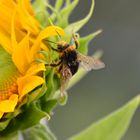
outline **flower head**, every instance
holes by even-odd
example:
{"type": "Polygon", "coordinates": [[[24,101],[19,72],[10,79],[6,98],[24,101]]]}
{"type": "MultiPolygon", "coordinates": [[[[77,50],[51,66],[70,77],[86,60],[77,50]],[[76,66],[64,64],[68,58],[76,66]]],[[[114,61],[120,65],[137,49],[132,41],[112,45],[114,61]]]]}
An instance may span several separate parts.
{"type": "Polygon", "coordinates": [[[57,32],[63,36],[64,32],[61,28],[54,26],[49,26],[41,30],[38,21],[35,19],[31,4],[28,0],[0,0],[0,13],[1,11],[0,20],[0,53],[2,54],[0,57],[0,72],[1,70],[0,79],[0,118],[4,117],[5,113],[13,112],[21,103],[28,93],[29,93],[39,86],[43,84],[45,80],[44,81],[43,72],[45,71],[45,67],[43,63],[40,63],[35,60],[40,57],[39,52],[42,48],[43,45],[42,40],[51,36],[57,35],[57,32]]]}
{"type": "MultiPolygon", "coordinates": [[[[52,68],[47,67],[43,63],[51,63],[50,61],[54,60],[59,59],[58,54],[50,50],[49,41],[52,42],[48,38],[54,36],[60,36],[64,35],[64,29],[66,33],[63,39],[66,41],[70,40],[73,32],[77,32],[90,18],[92,14],[94,7],[94,0],[92,2],[90,10],[88,14],[83,20],[77,21],[73,23],[69,23],[69,17],[74,8],[78,4],[78,0],[70,1],[56,1],[55,5],[54,7],[49,4],[48,1],[40,0],[34,0],[31,4],[31,0],[0,0],[0,67],[0,136],[6,136],[11,133],[28,128],[38,123],[42,117],[49,116],[53,108],[58,102],[62,104],[66,103],[67,96],[64,96],[64,98],[60,98],[60,92],[57,90],[60,89],[61,78],[61,74],[57,72],[52,68]],[[48,41],[47,44],[45,41],[46,37],[48,41]],[[52,21],[55,25],[59,26],[53,26],[52,21]],[[59,28],[62,27],[63,29],[59,28]]],[[[80,46],[78,49],[78,51],[86,55],[88,51],[88,43],[97,35],[101,32],[100,30],[87,36],[79,38],[80,46]]],[[[77,82],[85,73],[78,71],[78,73],[71,81],[70,86],[77,82]]],[[[54,39],[58,41],[57,38],[53,38],[54,39]]]]}

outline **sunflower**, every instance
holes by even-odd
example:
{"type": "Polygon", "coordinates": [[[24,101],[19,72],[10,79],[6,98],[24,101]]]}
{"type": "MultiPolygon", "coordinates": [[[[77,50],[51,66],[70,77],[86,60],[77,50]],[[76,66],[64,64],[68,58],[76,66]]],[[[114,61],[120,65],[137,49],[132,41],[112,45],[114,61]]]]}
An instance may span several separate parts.
{"type": "Polygon", "coordinates": [[[44,45],[42,42],[42,40],[49,37],[54,36],[58,34],[63,35],[64,31],[60,27],[54,26],[49,26],[43,29],[40,28],[40,24],[38,22],[35,18],[30,1],[28,0],[0,0],[0,38],[0,118],[2,119],[5,114],[12,112],[21,104],[26,95],[38,87],[42,85],[45,81],[43,75],[44,70],[45,72],[45,67],[43,63],[35,61],[41,57],[38,52],[41,50],[44,45]]]}

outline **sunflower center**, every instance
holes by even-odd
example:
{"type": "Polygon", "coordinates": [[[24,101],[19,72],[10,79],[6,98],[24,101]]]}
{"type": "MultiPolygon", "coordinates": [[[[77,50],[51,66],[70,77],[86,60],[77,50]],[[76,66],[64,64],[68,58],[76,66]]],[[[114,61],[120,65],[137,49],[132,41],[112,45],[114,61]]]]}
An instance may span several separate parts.
{"type": "Polygon", "coordinates": [[[16,80],[19,74],[18,70],[17,69],[13,63],[11,59],[11,55],[6,52],[1,46],[0,49],[0,100],[3,100],[9,98],[11,94],[13,94],[17,93],[17,87],[16,80]]]}
{"type": "Polygon", "coordinates": [[[15,83],[11,84],[10,86],[10,83],[8,88],[4,90],[0,90],[0,100],[4,100],[9,98],[12,94],[17,94],[18,92],[17,84],[15,83]]]}

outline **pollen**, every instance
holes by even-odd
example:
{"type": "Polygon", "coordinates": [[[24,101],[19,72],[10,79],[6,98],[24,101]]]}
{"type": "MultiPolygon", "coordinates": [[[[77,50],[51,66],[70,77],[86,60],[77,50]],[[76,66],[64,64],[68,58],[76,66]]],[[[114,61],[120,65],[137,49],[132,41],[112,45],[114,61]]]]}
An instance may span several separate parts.
{"type": "Polygon", "coordinates": [[[17,82],[13,82],[12,84],[7,87],[7,89],[0,90],[0,102],[2,100],[9,99],[9,97],[13,94],[18,94],[18,87],[16,83],[17,82]]]}
{"type": "Polygon", "coordinates": [[[64,46],[68,45],[68,43],[64,41],[60,41],[56,44],[59,46],[64,46]]]}

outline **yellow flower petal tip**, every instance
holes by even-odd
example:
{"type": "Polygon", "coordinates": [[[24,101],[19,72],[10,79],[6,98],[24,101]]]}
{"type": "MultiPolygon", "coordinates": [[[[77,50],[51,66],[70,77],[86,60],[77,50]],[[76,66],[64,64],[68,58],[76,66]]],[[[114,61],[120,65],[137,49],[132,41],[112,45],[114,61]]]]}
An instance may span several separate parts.
{"type": "Polygon", "coordinates": [[[26,77],[19,78],[17,82],[18,84],[18,90],[20,94],[20,99],[28,93],[32,91],[33,89],[42,84],[45,82],[44,79],[38,76],[24,76],[26,77]]]}
{"type": "Polygon", "coordinates": [[[17,106],[18,99],[18,95],[14,94],[12,95],[11,95],[9,99],[1,101],[0,102],[0,110],[1,114],[2,112],[6,113],[9,112],[13,112],[15,108],[16,104],[17,106]]]}
{"type": "Polygon", "coordinates": [[[46,69],[45,70],[45,65],[42,63],[37,63],[33,64],[27,71],[26,74],[29,75],[34,75],[39,72],[41,71],[45,71],[46,69]]]}
{"type": "Polygon", "coordinates": [[[20,72],[20,73],[24,74],[28,68],[30,64],[29,63],[30,59],[29,61],[29,56],[28,56],[30,52],[29,47],[29,35],[27,34],[15,47],[14,45],[14,50],[12,55],[12,59],[14,63],[20,72]]]}
{"type": "Polygon", "coordinates": [[[5,112],[0,112],[0,119],[1,119],[4,113],[5,112]]]}
{"type": "Polygon", "coordinates": [[[63,29],[57,26],[50,26],[46,27],[42,32],[40,32],[39,38],[40,36],[40,40],[42,40],[49,37],[59,35],[63,36],[65,34],[63,29]]]}

